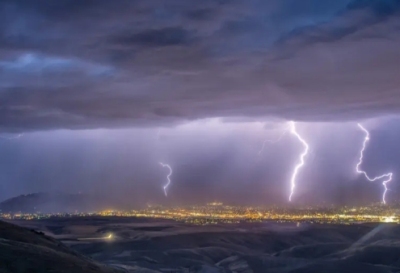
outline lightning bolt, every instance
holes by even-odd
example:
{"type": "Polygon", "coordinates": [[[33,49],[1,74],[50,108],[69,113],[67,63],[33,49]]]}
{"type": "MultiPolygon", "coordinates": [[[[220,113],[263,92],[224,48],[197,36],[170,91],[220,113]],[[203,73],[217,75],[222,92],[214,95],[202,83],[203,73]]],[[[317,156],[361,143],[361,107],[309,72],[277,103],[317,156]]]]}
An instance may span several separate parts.
{"type": "Polygon", "coordinates": [[[289,129],[285,129],[281,135],[276,140],[272,140],[268,139],[264,140],[264,141],[260,150],[258,153],[260,155],[263,151],[266,144],[268,142],[272,144],[274,144],[280,141],[284,137],[288,130],[289,129]]]}
{"type": "Polygon", "coordinates": [[[165,185],[163,187],[165,195],[166,197],[167,195],[167,189],[171,182],[170,177],[171,176],[173,172],[171,166],[167,164],[165,164],[161,162],[160,161],[160,165],[163,167],[164,167],[168,168],[170,172],[169,173],[167,176],[168,183],[165,185]]]}
{"type": "Polygon", "coordinates": [[[300,162],[296,165],[291,178],[291,190],[289,198],[289,201],[292,201],[292,196],[293,196],[296,185],[296,178],[298,174],[299,170],[305,163],[304,159],[307,154],[308,154],[309,148],[309,147],[305,140],[297,133],[294,120],[289,122],[290,128],[290,133],[297,137],[297,139],[301,142],[304,147],[304,151],[301,153],[300,158],[300,162]]]}
{"type": "Polygon", "coordinates": [[[364,171],[360,169],[360,167],[363,161],[364,151],[365,151],[367,142],[370,140],[370,136],[369,131],[364,128],[361,124],[357,124],[360,129],[365,133],[365,136],[360,154],[359,162],[357,163],[356,168],[356,172],[360,174],[363,174],[366,178],[368,180],[371,182],[382,179],[383,178],[387,178],[381,183],[384,187],[384,192],[382,198],[383,205],[384,204],[386,204],[386,194],[388,190],[387,185],[392,179],[393,173],[390,172],[386,174],[372,178],[368,176],[368,174],[364,171]]]}

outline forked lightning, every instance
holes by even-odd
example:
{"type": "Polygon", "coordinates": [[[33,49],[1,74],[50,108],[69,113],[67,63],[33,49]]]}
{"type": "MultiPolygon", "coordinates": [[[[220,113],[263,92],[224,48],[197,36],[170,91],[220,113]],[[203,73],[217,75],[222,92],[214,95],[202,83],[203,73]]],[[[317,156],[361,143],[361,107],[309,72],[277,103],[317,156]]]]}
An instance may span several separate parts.
{"type": "Polygon", "coordinates": [[[285,129],[281,135],[280,134],[279,138],[275,139],[276,140],[265,139],[259,152],[257,153],[260,155],[262,153],[267,142],[274,144],[280,141],[284,137],[287,132],[288,129],[285,129]]]}
{"type": "Polygon", "coordinates": [[[388,190],[387,185],[392,179],[393,174],[390,172],[386,174],[372,178],[370,178],[366,172],[360,169],[361,164],[362,164],[364,152],[365,151],[367,142],[370,140],[370,135],[368,131],[360,124],[358,124],[358,126],[365,134],[365,136],[360,154],[359,162],[357,163],[356,168],[356,172],[360,174],[363,174],[366,178],[368,180],[372,182],[379,180],[383,178],[386,178],[382,183],[384,187],[384,192],[382,198],[383,205],[384,204],[386,204],[386,194],[388,190]]]}
{"type": "Polygon", "coordinates": [[[300,156],[300,162],[296,165],[291,178],[291,189],[289,199],[291,203],[292,199],[296,185],[296,179],[300,168],[305,164],[305,160],[304,159],[307,154],[308,154],[309,148],[309,147],[305,140],[297,133],[294,120],[289,122],[290,128],[290,133],[297,137],[304,147],[304,149],[300,156]]]}

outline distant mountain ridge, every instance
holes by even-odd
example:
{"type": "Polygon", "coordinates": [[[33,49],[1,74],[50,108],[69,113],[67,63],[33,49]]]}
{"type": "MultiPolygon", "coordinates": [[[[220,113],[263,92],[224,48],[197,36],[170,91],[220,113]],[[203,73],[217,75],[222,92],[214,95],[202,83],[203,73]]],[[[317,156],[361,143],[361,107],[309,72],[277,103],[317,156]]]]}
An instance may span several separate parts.
{"type": "Polygon", "coordinates": [[[0,212],[5,213],[69,213],[77,211],[82,212],[88,212],[96,209],[97,200],[93,196],[86,194],[76,194],[56,193],[41,192],[22,195],[8,199],[0,203],[0,212]]]}

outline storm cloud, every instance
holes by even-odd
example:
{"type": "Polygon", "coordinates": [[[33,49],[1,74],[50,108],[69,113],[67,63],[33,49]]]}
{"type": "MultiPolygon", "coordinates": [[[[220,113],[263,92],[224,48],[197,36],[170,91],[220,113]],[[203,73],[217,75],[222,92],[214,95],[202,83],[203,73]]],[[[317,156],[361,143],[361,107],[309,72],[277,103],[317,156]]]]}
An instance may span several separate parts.
{"type": "Polygon", "coordinates": [[[278,1],[249,0],[245,1],[228,0],[195,2],[182,0],[116,1],[34,1],[14,0],[0,2],[0,125],[3,132],[65,128],[75,129],[141,126],[170,125],[192,120],[213,117],[263,119],[273,118],[309,121],[345,121],[397,114],[400,108],[400,73],[398,67],[400,60],[400,18],[400,2],[396,0],[342,0],[332,3],[310,0],[300,2],[292,0],[278,1]]]}
{"type": "Polygon", "coordinates": [[[287,204],[291,174],[302,150],[300,141],[288,132],[287,120],[295,120],[298,131],[311,147],[298,177],[294,204],[366,204],[380,201],[383,189],[381,182],[369,183],[355,169],[365,134],[356,126],[359,121],[372,133],[366,149],[362,169],[372,176],[393,171],[393,181],[389,184],[388,201],[393,204],[399,200],[400,185],[396,180],[400,169],[399,137],[400,81],[400,0],[340,0],[332,1],[310,0],[207,0],[199,1],[177,0],[58,0],[2,0],[0,8],[0,199],[38,191],[85,193],[114,198],[132,206],[142,206],[150,202],[165,204],[189,204],[216,201],[243,204],[287,204]],[[170,164],[174,170],[172,183],[166,199],[162,189],[166,176],[165,170],[159,166],[160,161],[170,164]],[[265,139],[275,140],[285,133],[280,142],[270,143],[265,139]]]}

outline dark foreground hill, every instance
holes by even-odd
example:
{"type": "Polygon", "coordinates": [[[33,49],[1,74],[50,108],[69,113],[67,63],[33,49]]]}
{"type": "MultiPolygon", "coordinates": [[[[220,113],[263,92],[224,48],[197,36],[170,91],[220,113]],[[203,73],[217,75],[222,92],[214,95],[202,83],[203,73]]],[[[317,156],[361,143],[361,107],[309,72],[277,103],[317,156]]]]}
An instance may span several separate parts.
{"type": "Polygon", "coordinates": [[[45,273],[49,272],[56,273],[116,273],[116,270],[106,267],[90,259],[71,250],[63,244],[58,241],[39,232],[20,227],[12,224],[0,221],[0,273],[45,273]]]}
{"type": "Polygon", "coordinates": [[[112,272],[116,270],[133,273],[357,273],[400,273],[400,225],[396,224],[321,225],[302,224],[298,226],[294,223],[249,223],[225,225],[195,226],[168,220],[141,218],[115,217],[73,217],[55,218],[30,221],[17,221],[18,225],[26,226],[26,229],[0,222],[0,273],[70,272],[77,273],[112,272]],[[45,233],[63,242],[63,243],[37,232],[30,230],[32,228],[45,233]],[[111,239],[105,239],[111,234],[111,239]]]}

